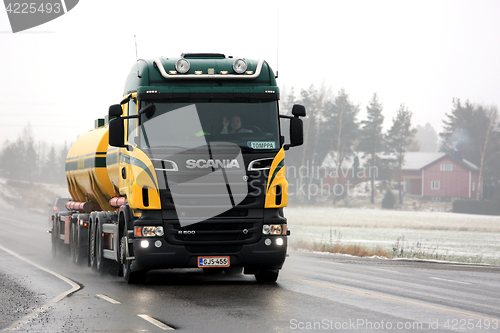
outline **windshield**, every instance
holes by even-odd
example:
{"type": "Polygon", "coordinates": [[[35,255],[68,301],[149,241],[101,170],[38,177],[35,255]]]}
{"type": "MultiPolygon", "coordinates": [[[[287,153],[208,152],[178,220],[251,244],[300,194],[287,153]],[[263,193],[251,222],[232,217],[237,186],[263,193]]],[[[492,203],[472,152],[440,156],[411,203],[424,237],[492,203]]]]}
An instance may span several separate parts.
{"type": "Polygon", "coordinates": [[[274,150],[280,148],[280,142],[277,101],[244,103],[224,102],[174,103],[154,103],[156,108],[154,114],[141,114],[140,127],[130,133],[129,142],[136,142],[139,148],[149,148],[175,146],[184,147],[192,147],[212,141],[233,143],[251,149],[274,150]]]}

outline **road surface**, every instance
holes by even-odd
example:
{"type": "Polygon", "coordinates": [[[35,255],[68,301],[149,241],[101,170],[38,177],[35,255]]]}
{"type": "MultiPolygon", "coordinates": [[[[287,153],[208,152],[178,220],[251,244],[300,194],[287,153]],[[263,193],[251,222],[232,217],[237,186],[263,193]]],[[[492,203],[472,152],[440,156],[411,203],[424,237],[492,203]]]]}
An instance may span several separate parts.
{"type": "Polygon", "coordinates": [[[67,258],[55,259],[51,257],[50,235],[46,233],[48,222],[46,216],[28,212],[4,212],[0,222],[0,329],[33,332],[160,332],[172,330],[183,332],[442,332],[500,332],[500,267],[448,264],[380,259],[367,259],[336,255],[291,251],[276,285],[258,285],[251,275],[230,275],[207,276],[200,270],[167,270],[150,272],[145,285],[127,285],[120,277],[96,274],[87,267],[75,267],[67,258]]]}

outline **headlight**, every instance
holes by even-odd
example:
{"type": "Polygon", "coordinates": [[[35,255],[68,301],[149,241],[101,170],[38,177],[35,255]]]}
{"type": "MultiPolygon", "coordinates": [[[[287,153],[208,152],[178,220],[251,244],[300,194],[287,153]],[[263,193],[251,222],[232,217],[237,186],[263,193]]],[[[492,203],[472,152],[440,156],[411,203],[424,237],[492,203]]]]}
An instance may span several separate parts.
{"type": "Polygon", "coordinates": [[[184,74],[188,72],[190,68],[190,64],[189,61],[183,58],[181,58],[176,62],[175,67],[178,73],[184,74]]]}
{"type": "Polygon", "coordinates": [[[277,224],[273,224],[271,225],[263,225],[263,227],[262,231],[263,235],[279,235],[286,234],[286,225],[277,224]]]}
{"type": "Polygon", "coordinates": [[[243,59],[236,59],[233,63],[233,69],[236,73],[240,74],[245,73],[245,72],[247,69],[247,64],[245,60],[243,59]]]}
{"type": "Polygon", "coordinates": [[[281,235],[282,231],[282,229],[281,225],[271,225],[270,228],[270,234],[273,235],[281,235]]]}
{"type": "Polygon", "coordinates": [[[159,226],[160,227],[156,227],[155,231],[157,236],[162,236],[164,235],[164,231],[163,227],[159,226]]]}
{"type": "Polygon", "coordinates": [[[135,227],[135,236],[138,237],[151,237],[160,236],[160,237],[164,235],[164,230],[162,226],[147,226],[143,227],[137,226],[139,227],[135,227]]]}

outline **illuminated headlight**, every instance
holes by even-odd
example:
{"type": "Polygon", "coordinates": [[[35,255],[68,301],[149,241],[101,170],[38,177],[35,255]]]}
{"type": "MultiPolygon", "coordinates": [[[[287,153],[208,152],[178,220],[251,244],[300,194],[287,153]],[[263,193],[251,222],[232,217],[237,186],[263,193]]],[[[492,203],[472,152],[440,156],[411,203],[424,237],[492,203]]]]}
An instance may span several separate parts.
{"type": "Polygon", "coordinates": [[[149,241],[147,240],[142,240],[140,244],[142,248],[148,248],[149,246],[149,241]]]}
{"type": "Polygon", "coordinates": [[[278,238],[276,239],[276,243],[278,246],[282,246],[284,242],[283,243],[283,238],[278,238]]]}
{"type": "Polygon", "coordinates": [[[140,237],[151,237],[160,236],[160,237],[164,235],[164,230],[162,226],[147,226],[143,227],[135,227],[135,236],[140,237]]]}
{"type": "Polygon", "coordinates": [[[176,62],[175,67],[178,73],[184,74],[188,72],[190,68],[190,64],[189,61],[183,58],[181,58],[176,62]]]}
{"type": "Polygon", "coordinates": [[[233,63],[233,69],[236,73],[240,74],[245,73],[245,72],[247,69],[247,64],[245,60],[243,59],[236,59],[233,63]]]}
{"type": "Polygon", "coordinates": [[[143,227],[142,230],[142,236],[147,237],[152,237],[156,236],[156,227],[143,227]]]}
{"type": "Polygon", "coordinates": [[[270,234],[273,235],[281,235],[282,231],[282,229],[281,225],[270,225],[270,234]]]}

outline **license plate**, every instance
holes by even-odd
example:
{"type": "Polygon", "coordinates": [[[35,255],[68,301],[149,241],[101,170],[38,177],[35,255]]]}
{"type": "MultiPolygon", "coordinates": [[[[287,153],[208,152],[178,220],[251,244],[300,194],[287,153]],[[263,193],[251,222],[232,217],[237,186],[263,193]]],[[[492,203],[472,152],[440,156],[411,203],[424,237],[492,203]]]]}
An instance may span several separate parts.
{"type": "Polygon", "coordinates": [[[214,257],[198,257],[198,267],[229,267],[230,265],[230,257],[228,256],[218,257],[212,256],[214,257]]]}

